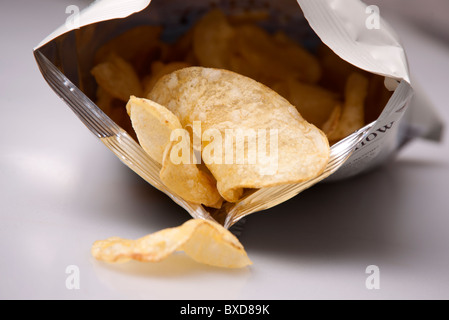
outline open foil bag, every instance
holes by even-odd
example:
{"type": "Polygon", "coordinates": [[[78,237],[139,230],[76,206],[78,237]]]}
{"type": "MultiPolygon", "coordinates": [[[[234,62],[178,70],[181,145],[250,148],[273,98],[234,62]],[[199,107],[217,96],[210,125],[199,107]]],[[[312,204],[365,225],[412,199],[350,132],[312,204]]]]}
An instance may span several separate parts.
{"type": "Polygon", "coordinates": [[[426,105],[410,104],[413,93],[405,52],[393,30],[384,20],[373,15],[377,12],[358,0],[212,1],[157,0],[106,0],[95,2],[43,40],[34,50],[35,58],[44,78],[52,88],[67,104],[92,133],[112,151],[122,162],[153,186],[170,197],[173,201],[182,207],[194,218],[215,220],[228,229],[242,218],[250,214],[271,208],[297,195],[306,189],[322,181],[336,181],[357,175],[375,168],[389,160],[407,142],[416,137],[438,138],[441,128],[432,115],[432,110],[426,110],[426,105]],[[96,84],[90,72],[93,66],[95,52],[106,42],[124,31],[139,25],[159,25],[163,27],[163,37],[169,42],[181,35],[211,7],[217,7],[228,13],[248,12],[252,10],[263,10],[269,12],[269,19],[263,23],[266,28],[281,27],[290,35],[299,39],[313,50],[314,45],[321,41],[344,60],[367,72],[384,77],[384,86],[391,92],[391,96],[376,118],[367,125],[331,147],[331,157],[326,169],[318,178],[302,183],[278,186],[256,190],[248,194],[236,203],[227,203],[216,213],[200,205],[192,204],[173,194],[164,186],[159,177],[160,165],[151,159],[140,146],[128,128],[114,121],[112,115],[106,113],[94,103],[96,84]],[[426,114],[427,123],[420,123],[415,113],[426,114]],[[378,23],[368,24],[372,18],[379,18],[378,23]]]}

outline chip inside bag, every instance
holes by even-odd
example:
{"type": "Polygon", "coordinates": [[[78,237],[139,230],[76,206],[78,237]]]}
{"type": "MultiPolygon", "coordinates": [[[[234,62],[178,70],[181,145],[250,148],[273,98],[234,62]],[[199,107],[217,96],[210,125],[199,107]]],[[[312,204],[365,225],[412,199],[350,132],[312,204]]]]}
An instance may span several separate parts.
{"type": "MultiPolygon", "coordinates": [[[[184,190],[191,192],[201,176],[201,166],[196,165],[204,162],[205,168],[204,175],[211,174],[211,178],[204,181],[215,180],[215,187],[226,202],[238,202],[247,189],[256,189],[275,186],[281,184],[297,183],[314,178],[323,172],[329,159],[330,151],[328,140],[322,131],[302,118],[296,108],[273,90],[249,78],[227,70],[199,67],[191,67],[176,71],[160,79],[148,96],[149,100],[167,107],[177,117],[184,128],[195,127],[201,131],[200,152],[202,162],[191,158],[187,153],[193,153],[187,129],[187,138],[181,138],[179,143],[171,143],[165,151],[162,172],[180,160],[185,165],[178,167],[179,173],[171,178],[179,177],[174,184],[184,186],[184,190]],[[199,169],[189,177],[181,173],[190,172],[189,165],[199,169]],[[178,159],[179,153],[183,153],[182,158],[178,159]]],[[[132,109],[136,99],[132,97],[128,105],[132,109]]],[[[149,141],[142,141],[143,144],[155,145],[157,141],[149,141]]],[[[143,137],[145,133],[136,128],[137,135],[143,137]]],[[[206,199],[199,204],[208,205],[206,199]]],[[[166,181],[165,175],[161,174],[162,181],[166,181]]],[[[144,108],[138,111],[145,112],[144,108]]],[[[201,192],[202,188],[196,188],[201,192]]]]}

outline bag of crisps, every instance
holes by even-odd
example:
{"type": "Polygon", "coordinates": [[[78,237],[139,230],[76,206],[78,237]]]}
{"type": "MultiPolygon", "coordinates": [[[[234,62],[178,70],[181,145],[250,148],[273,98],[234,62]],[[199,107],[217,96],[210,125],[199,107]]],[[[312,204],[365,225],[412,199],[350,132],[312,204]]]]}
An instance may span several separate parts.
{"type": "MultiPolygon", "coordinates": [[[[212,221],[227,229],[249,214],[268,209],[293,197],[317,183],[345,179],[373,169],[389,160],[409,140],[418,136],[437,137],[442,125],[433,118],[424,125],[410,119],[426,105],[409,104],[413,93],[405,52],[393,30],[380,16],[378,8],[357,0],[207,1],[155,0],[112,1],[97,1],[80,13],[75,20],[62,26],[35,48],[34,55],[45,80],[64,100],[87,127],[125,164],[153,186],[168,195],[194,218],[212,221]]],[[[124,260],[141,252],[142,242],[130,242],[115,251],[109,252],[112,240],[95,245],[95,255],[109,261],[124,260]]]]}

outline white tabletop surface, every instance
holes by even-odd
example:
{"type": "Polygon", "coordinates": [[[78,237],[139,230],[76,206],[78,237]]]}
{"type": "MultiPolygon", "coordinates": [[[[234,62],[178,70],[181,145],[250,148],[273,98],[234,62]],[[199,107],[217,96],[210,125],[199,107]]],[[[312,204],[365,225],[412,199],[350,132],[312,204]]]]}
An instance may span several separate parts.
{"type": "MultiPolygon", "coordinates": [[[[48,86],[41,75],[33,58],[32,49],[67,18],[66,7],[72,4],[85,5],[88,1],[62,0],[18,1],[2,3],[0,13],[0,109],[0,257],[0,299],[445,299],[449,298],[449,145],[446,133],[442,142],[415,141],[402,150],[395,161],[372,173],[336,184],[318,185],[280,206],[248,217],[240,239],[253,263],[251,267],[239,270],[226,270],[198,264],[180,254],[158,264],[131,263],[117,266],[101,264],[90,256],[90,247],[94,241],[112,236],[136,238],[167,227],[177,226],[191,218],[186,212],[145,182],[124,165],[98,140],[84,126],[48,86]],[[380,271],[380,290],[368,290],[366,267],[377,265],[380,271]],[[79,289],[69,289],[66,285],[68,266],[76,266],[79,271],[79,289]]],[[[398,20],[392,23],[402,37],[409,56],[412,72],[446,123],[449,119],[448,94],[449,43],[444,43],[398,20]]]]}

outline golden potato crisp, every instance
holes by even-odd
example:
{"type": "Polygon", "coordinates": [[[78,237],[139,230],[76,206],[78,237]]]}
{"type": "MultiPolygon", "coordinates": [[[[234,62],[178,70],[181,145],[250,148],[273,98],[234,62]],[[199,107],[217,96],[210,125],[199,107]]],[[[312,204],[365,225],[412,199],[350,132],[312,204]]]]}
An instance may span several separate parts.
{"type": "Polygon", "coordinates": [[[110,263],[126,262],[130,260],[135,260],[143,262],[158,262],[166,258],[177,251],[183,251],[189,256],[197,262],[214,266],[228,268],[242,268],[252,264],[243,246],[234,235],[217,223],[211,221],[198,219],[191,219],[178,227],[165,229],[136,240],[121,239],[115,237],[100,241],[96,241],[93,245],[91,251],[93,256],[99,260],[110,263]]]}
{"type": "Polygon", "coordinates": [[[339,105],[337,105],[332,112],[327,120],[323,125],[321,128],[324,133],[328,136],[331,136],[337,129],[339,125],[340,120],[342,111],[342,107],[339,105]]]}
{"type": "Polygon", "coordinates": [[[346,83],[345,94],[345,99],[338,125],[332,132],[328,134],[328,138],[331,143],[338,141],[353,133],[363,127],[365,122],[365,102],[368,92],[369,80],[362,74],[355,72],[350,75],[346,83]]]}
{"type": "Polygon", "coordinates": [[[163,76],[170,73],[183,68],[190,67],[191,65],[185,62],[173,62],[166,64],[159,61],[157,61],[152,64],[152,73],[150,77],[145,81],[144,86],[144,96],[147,96],[154,86],[157,81],[163,76]]]}
{"type": "Polygon", "coordinates": [[[193,146],[190,142],[190,137],[187,131],[181,131],[180,134],[183,135],[184,151],[188,150],[188,155],[182,159],[183,155],[176,161],[179,155],[176,148],[179,141],[173,141],[168,145],[164,154],[163,165],[160,174],[161,181],[172,191],[187,201],[197,204],[201,204],[213,208],[220,208],[222,204],[223,200],[216,187],[216,180],[208,173],[201,170],[197,165],[199,159],[196,159],[193,149],[193,146]]]}
{"type": "Polygon", "coordinates": [[[151,158],[161,164],[162,164],[164,151],[170,142],[170,136],[173,130],[182,128],[181,124],[176,116],[166,108],[152,101],[145,99],[132,96],[129,101],[126,107],[138,139],[141,146],[151,158]]]}
{"type": "Polygon", "coordinates": [[[281,81],[291,78],[308,83],[315,83],[319,81],[322,72],[319,62],[316,58],[297,43],[290,39],[282,33],[272,35],[256,25],[250,24],[236,27],[232,61],[232,71],[245,75],[265,84],[270,86],[275,83],[281,81]]]}
{"type": "Polygon", "coordinates": [[[228,69],[229,65],[229,55],[231,48],[234,35],[234,28],[231,27],[227,20],[227,18],[221,10],[212,10],[201,19],[194,27],[193,42],[193,46],[195,54],[199,61],[200,65],[207,67],[220,68],[228,69]]]}
{"type": "Polygon", "coordinates": [[[98,85],[101,87],[113,97],[121,100],[127,102],[131,95],[140,96],[144,93],[139,78],[132,65],[122,58],[114,54],[111,54],[106,61],[95,66],[91,71],[98,85]]]}
{"type": "Polygon", "coordinates": [[[178,118],[170,111],[166,108],[150,100],[139,98],[132,96],[127,105],[127,109],[131,119],[132,124],[141,146],[150,157],[162,165],[160,176],[161,180],[169,190],[186,200],[196,204],[202,204],[209,207],[216,208],[220,208],[223,201],[216,187],[216,181],[209,173],[201,171],[197,164],[198,162],[193,151],[193,146],[190,142],[188,131],[183,130],[178,118]],[[173,150],[180,144],[176,139],[172,139],[172,135],[177,133],[180,135],[184,144],[180,150],[184,150],[186,154],[179,155],[173,150]]]}
{"type": "Polygon", "coordinates": [[[290,79],[272,86],[273,89],[284,97],[297,108],[299,112],[305,119],[320,128],[325,123],[337,104],[339,103],[339,95],[322,87],[315,85],[303,83],[293,79],[290,79]]]}
{"type": "Polygon", "coordinates": [[[311,179],[321,174],[328,162],[330,153],[328,139],[321,130],[304,120],[295,107],[273,90],[251,79],[230,71],[217,69],[198,67],[191,67],[179,70],[163,77],[158,81],[149,95],[150,99],[166,107],[178,117],[183,127],[191,125],[195,122],[201,123],[202,139],[209,143],[203,143],[202,159],[216,180],[218,190],[224,199],[230,202],[237,202],[245,189],[263,188],[283,184],[296,183],[311,179]]]}

